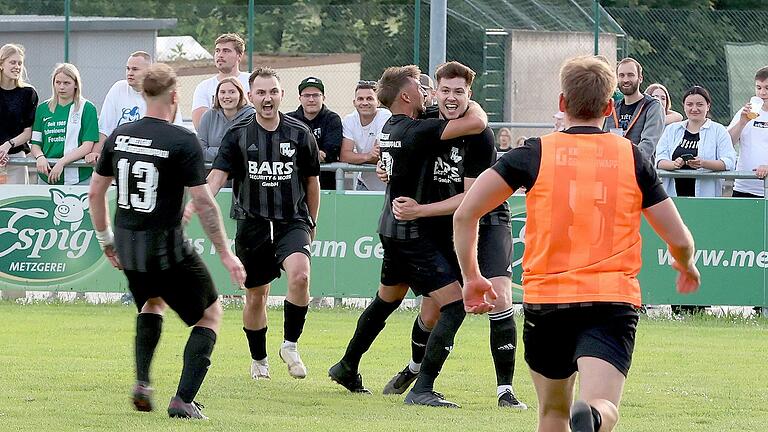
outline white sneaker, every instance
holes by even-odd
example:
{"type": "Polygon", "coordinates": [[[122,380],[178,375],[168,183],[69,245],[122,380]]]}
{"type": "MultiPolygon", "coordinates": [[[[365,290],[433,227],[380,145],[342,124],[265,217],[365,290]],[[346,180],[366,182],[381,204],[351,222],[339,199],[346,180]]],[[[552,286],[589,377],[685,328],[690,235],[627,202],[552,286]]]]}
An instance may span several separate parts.
{"type": "Polygon", "coordinates": [[[262,360],[252,360],[251,368],[250,371],[252,379],[258,380],[267,379],[271,379],[269,368],[268,359],[266,358],[262,360]]]}
{"type": "Polygon", "coordinates": [[[289,374],[293,377],[298,379],[302,379],[306,377],[307,371],[306,367],[301,359],[297,350],[296,344],[283,344],[279,351],[279,356],[288,367],[289,374]]]}

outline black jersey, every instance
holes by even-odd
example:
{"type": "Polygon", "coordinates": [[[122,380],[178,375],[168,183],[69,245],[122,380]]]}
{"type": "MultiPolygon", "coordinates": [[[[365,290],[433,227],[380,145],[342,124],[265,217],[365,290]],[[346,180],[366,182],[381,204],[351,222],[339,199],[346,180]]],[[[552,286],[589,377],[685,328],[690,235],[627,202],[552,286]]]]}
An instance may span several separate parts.
{"type": "MultiPolygon", "coordinates": [[[[446,142],[447,147],[441,147],[445,150],[435,156],[432,170],[429,174],[429,189],[427,203],[439,202],[464,192],[464,178],[476,178],[484,171],[489,168],[496,162],[497,156],[493,131],[487,127],[481,134],[460,137],[446,142]]],[[[480,223],[484,225],[510,225],[509,205],[505,202],[481,218],[480,223]]],[[[452,216],[439,217],[443,219],[444,223],[452,227],[452,216]]]]}
{"type": "Polygon", "coordinates": [[[204,160],[201,146],[195,134],[184,128],[153,117],[145,117],[138,121],[119,126],[105,142],[95,171],[101,176],[115,177],[117,188],[117,206],[115,216],[115,242],[116,250],[124,269],[144,272],[169,268],[194,252],[184,238],[182,224],[184,188],[206,184],[204,160]]]}
{"type": "Polygon", "coordinates": [[[184,128],[153,117],[146,117],[136,122],[120,125],[106,141],[95,171],[102,176],[115,177],[117,186],[117,208],[115,216],[115,226],[133,230],[146,230],[172,228],[180,225],[183,213],[184,188],[206,184],[206,179],[202,148],[195,134],[184,128]]]}
{"type": "Polygon", "coordinates": [[[231,216],[236,219],[244,219],[248,217],[260,217],[272,220],[309,220],[309,211],[306,199],[305,180],[309,177],[318,176],[320,172],[317,143],[311,131],[303,122],[280,113],[279,125],[275,131],[267,131],[256,120],[255,115],[235,125],[225,134],[212,168],[227,172],[233,181],[233,202],[231,216]]]}
{"type": "Polygon", "coordinates": [[[383,209],[380,219],[378,232],[384,236],[404,240],[414,239],[420,236],[420,221],[398,221],[392,213],[392,200],[399,197],[410,197],[422,204],[426,203],[428,184],[427,174],[432,170],[432,157],[446,147],[448,141],[441,141],[440,138],[447,123],[446,120],[434,119],[416,120],[402,114],[395,114],[385,123],[379,136],[382,163],[389,177],[383,209]]]}

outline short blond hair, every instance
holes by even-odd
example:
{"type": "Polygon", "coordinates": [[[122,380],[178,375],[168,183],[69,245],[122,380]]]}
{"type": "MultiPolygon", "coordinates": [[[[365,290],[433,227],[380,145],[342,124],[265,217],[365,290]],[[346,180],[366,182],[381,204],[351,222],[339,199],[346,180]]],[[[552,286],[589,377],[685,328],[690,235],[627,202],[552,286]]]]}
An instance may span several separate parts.
{"type": "Polygon", "coordinates": [[[421,73],[419,66],[413,65],[398,67],[390,67],[385,70],[378,83],[377,97],[382,105],[390,108],[401,92],[408,83],[410,78],[418,80],[421,73]]]}
{"type": "Polygon", "coordinates": [[[222,43],[232,42],[234,46],[236,52],[241,55],[245,52],[245,43],[243,39],[239,35],[235,33],[226,33],[219,36],[215,41],[215,45],[222,43]]]}
{"type": "Polygon", "coordinates": [[[162,63],[156,63],[149,66],[142,82],[142,90],[145,97],[150,98],[157,98],[168,95],[171,91],[175,90],[177,82],[177,77],[175,72],[169,65],[162,63]]]}
{"type": "Polygon", "coordinates": [[[152,63],[152,57],[148,52],[144,51],[139,50],[141,51],[136,51],[130,54],[129,58],[140,57],[140,58],[144,58],[147,62],[152,63]]]}
{"type": "Polygon", "coordinates": [[[560,82],[566,105],[565,110],[572,118],[582,120],[589,120],[603,117],[603,113],[612,96],[617,85],[616,75],[606,63],[592,56],[583,56],[570,59],[563,66],[560,71],[560,82]]]}

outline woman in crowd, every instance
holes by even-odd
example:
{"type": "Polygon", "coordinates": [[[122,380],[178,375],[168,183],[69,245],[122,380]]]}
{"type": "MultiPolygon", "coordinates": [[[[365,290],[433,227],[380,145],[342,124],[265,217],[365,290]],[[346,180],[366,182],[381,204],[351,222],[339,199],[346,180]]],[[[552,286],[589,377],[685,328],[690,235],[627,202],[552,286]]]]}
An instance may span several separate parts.
{"type": "Polygon", "coordinates": [[[72,64],[64,63],[57,66],[52,75],[52,97],[38,106],[32,131],[31,152],[36,161],[37,170],[41,181],[50,184],[88,184],[93,168],[64,168],[69,164],[82,158],[92,151],[93,145],[99,138],[97,111],[93,104],[82,97],[82,81],[78,69],[72,64]],[[51,166],[47,158],[57,158],[55,165],[51,166]]]}
{"type": "MultiPolygon", "coordinates": [[[[24,52],[23,47],[13,44],[5,44],[0,49],[0,161],[4,160],[9,156],[20,156],[25,157],[30,150],[28,143],[32,134],[32,127],[38,102],[38,96],[36,90],[24,80],[26,73],[24,65],[24,52]]],[[[21,184],[28,184],[28,170],[26,166],[6,166],[6,183],[21,184]]]]}
{"type": "MultiPolygon", "coordinates": [[[[699,86],[694,86],[686,92],[683,98],[684,110],[687,120],[669,125],[665,129],[657,146],[656,154],[657,168],[667,170],[689,170],[702,169],[712,171],[734,170],[737,156],[726,128],[722,125],[707,118],[711,108],[711,96],[707,90],[699,86]]],[[[667,192],[670,196],[704,197],[722,197],[722,179],[665,178],[664,185],[667,192]]]]}
{"type": "Polygon", "coordinates": [[[665,110],[665,126],[683,120],[683,116],[678,112],[671,110],[671,99],[668,90],[661,84],[655,83],[647,86],[645,93],[646,94],[660,101],[665,110]]]}
{"type": "Polygon", "coordinates": [[[223,136],[230,127],[244,118],[253,114],[255,110],[248,102],[245,91],[237,78],[227,77],[219,82],[216,91],[213,107],[202,116],[197,133],[203,147],[206,162],[212,162],[217,155],[223,136]]]}
{"type": "Polygon", "coordinates": [[[512,137],[511,130],[505,127],[499,128],[498,137],[498,151],[507,152],[512,146],[512,137]]]}

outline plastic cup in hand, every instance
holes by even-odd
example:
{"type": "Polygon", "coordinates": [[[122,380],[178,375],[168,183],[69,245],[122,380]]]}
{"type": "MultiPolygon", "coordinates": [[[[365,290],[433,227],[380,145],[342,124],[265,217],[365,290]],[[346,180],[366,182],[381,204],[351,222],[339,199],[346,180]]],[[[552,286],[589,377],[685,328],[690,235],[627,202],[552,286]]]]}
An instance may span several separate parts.
{"type": "Polygon", "coordinates": [[[759,97],[755,96],[750,99],[750,107],[751,105],[750,112],[746,115],[751,121],[759,117],[763,104],[763,100],[759,97]]]}

